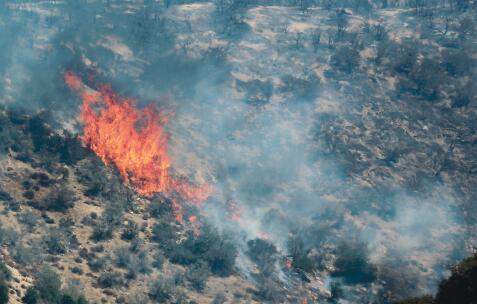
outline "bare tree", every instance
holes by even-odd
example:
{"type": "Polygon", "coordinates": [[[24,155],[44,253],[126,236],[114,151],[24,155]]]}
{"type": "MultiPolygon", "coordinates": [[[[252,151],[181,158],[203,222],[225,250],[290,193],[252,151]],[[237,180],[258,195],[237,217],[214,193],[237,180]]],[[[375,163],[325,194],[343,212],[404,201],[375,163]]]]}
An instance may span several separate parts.
{"type": "Polygon", "coordinates": [[[320,44],[321,36],[321,31],[317,29],[313,31],[312,36],[312,43],[315,53],[318,49],[320,44]]]}

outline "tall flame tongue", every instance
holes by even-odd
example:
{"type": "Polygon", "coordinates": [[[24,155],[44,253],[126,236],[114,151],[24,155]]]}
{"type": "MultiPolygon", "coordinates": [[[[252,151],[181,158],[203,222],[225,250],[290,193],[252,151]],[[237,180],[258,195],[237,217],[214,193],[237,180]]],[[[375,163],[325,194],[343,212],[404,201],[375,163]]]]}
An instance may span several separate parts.
{"type": "Polygon", "coordinates": [[[207,186],[196,187],[183,180],[171,175],[171,161],[167,152],[168,137],[163,127],[167,122],[167,117],[158,113],[152,106],[141,109],[135,109],[136,100],[122,98],[115,94],[110,87],[103,85],[96,91],[86,88],[78,76],[68,71],[64,76],[66,84],[73,90],[82,95],[83,103],[80,116],[84,124],[84,132],[81,138],[84,144],[88,146],[107,164],[111,164],[115,166],[126,183],[132,186],[141,195],[148,196],[160,192],[168,194],[177,193],[186,200],[196,203],[200,203],[207,199],[211,192],[211,188],[207,186]]]}

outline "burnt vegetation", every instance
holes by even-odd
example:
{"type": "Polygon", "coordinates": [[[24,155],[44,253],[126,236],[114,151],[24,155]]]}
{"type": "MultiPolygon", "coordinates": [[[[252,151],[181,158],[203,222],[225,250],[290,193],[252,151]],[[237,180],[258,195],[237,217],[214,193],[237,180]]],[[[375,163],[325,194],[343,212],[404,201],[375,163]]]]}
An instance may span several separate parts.
{"type": "Polygon", "coordinates": [[[400,301],[395,304],[446,304],[469,303],[473,303],[477,302],[477,254],[474,255],[464,260],[452,268],[450,277],[442,281],[439,285],[438,291],[435,297],[431,296],[427,296],[400,301]]]}

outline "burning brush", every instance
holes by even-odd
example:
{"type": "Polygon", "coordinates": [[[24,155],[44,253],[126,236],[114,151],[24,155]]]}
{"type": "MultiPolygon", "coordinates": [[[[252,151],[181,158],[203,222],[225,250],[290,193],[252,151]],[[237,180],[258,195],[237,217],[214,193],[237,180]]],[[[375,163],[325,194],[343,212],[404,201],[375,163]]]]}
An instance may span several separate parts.
{"type": "Polygon", "coordinates": [[[83,144],[89,147],[106,165],[115,165],[125,183],[133,187],[138,194],[149,197],[156,193],[163,193],[168,195],[178,194],[181,198],[198,205],[207,200],[213,189],[208,185],[194,186],[184,179],[171,175],[171,162],[168,152],[168,136],[164,128],[168,120],[167,116],[160,114],[152,105],[142,109],[136,108],[136,100],[120,97],[113,91],[109,85],[101,85],[95,90],[87,87],[77,75],[67,70],[64,75],[65,82],[72,90],[81,95],[83,102],[80,116],[84,124],[83,134],[81,138],[83,144]]]}

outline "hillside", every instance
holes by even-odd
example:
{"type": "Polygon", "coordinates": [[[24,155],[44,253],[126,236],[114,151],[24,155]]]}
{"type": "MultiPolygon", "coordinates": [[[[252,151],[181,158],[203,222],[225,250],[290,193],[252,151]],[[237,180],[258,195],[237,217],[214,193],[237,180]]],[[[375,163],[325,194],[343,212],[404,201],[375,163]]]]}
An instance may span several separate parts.
{"type": "Polygon", "coordinates": [[[109,1],[0,1],[0,106],[0,303],[21,303],[459,303],[475,301],[472,292],[477,216],[477,83],[477,2],[472,0],[416,1],[307,0],[291,1],[109,1]]]}

